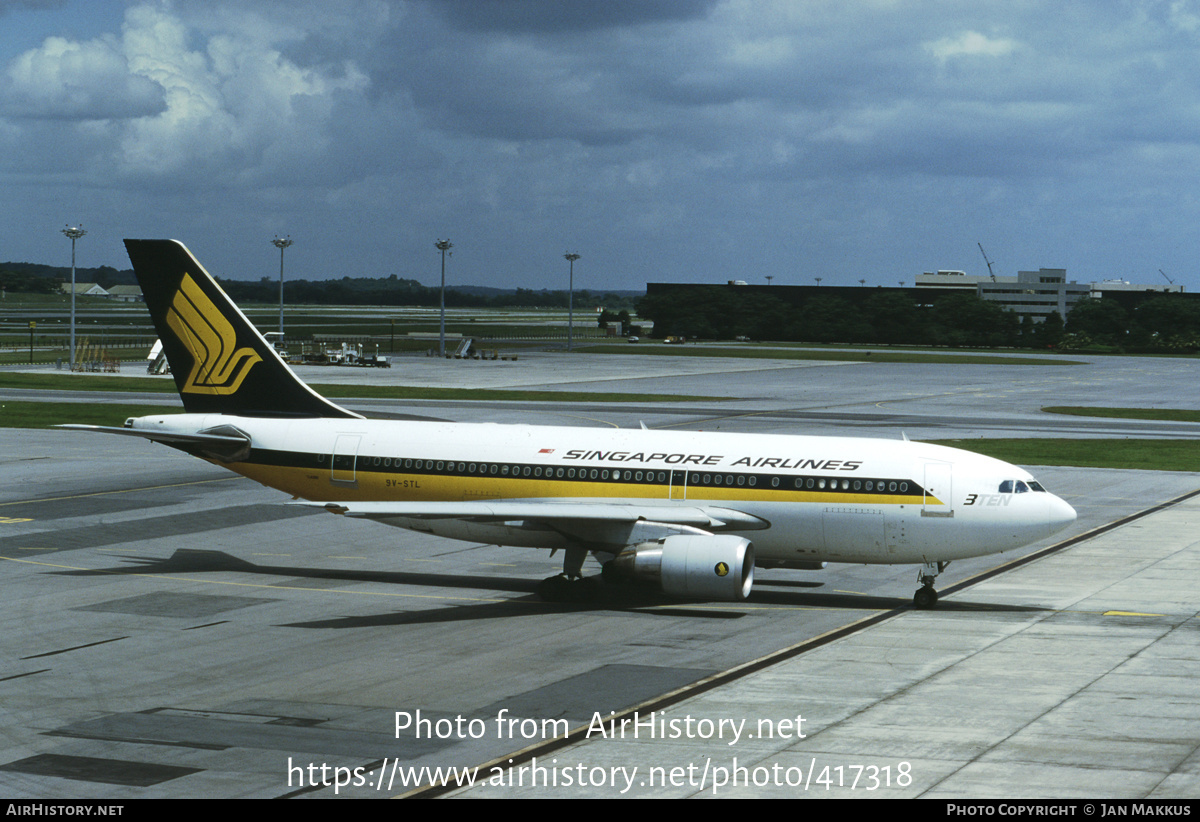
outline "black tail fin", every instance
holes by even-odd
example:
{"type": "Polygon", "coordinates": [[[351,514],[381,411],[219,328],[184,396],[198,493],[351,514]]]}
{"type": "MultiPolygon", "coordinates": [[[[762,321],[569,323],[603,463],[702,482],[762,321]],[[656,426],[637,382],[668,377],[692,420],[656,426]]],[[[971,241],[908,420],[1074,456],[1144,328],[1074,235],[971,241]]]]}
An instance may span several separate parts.
{"type": "Polygon", "coordinates": [[[156,329],[161,340],[186,411],[190,413],[222,413],[246,416],[359,417],[323,398],[300,380],[291,370],[181,242],[170,240],[126,240],[125,244],[156,329]]]}

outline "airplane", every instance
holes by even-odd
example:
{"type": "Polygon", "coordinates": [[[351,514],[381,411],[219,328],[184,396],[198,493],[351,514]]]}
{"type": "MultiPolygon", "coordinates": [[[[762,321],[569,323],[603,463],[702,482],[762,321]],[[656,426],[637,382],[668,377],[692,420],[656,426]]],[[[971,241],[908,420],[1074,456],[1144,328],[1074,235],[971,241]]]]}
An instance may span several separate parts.
{"type": "Polygon", "coordinates": [[[607,586],[637,579],[671,596],[692,600],[743,602],[752,591],[755,566],[815,570],[832,563],[919,564],[915,607],[936,606],[935,579],[950,561],[1008,551],[1052,535],[1076,519],[1076,511],[1021,468],[972,452],[908,440],[514,425],[367,419],[324,398],[299,379],[183,244],[175,240],[130,240],[124,241],[172,371],[186,413],[128,418],[123,427],[61,426],[144,438],[191,454],[290,495],[297,503],[454,540],[564,551],[562,572],[539,583],[538,595],[553,601],[587,600],[607,586]],[[589,554],[602,564],[600,577],[582,575],[589,554]]]}

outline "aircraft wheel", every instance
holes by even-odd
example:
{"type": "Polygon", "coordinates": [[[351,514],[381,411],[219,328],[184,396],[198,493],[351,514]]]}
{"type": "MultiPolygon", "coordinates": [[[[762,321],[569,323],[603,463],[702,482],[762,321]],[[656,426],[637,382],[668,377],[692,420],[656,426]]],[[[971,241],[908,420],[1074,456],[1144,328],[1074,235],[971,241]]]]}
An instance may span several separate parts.
{"type": "Polygon", "coordinates": [[[936,590],[930,586],[923,586],[915,592],[913,599],[914,605],[917,609],[932,609],[936,604],[938,600],[938,596],[936,590]]]}
{"type": "Polygon", "coordinates": [[[592,601],[597,596],[598,588],[597,580],[593,577],[585,578],[569,578],[561,574],[545,579],[537,585],[536,592],[539,597],[546,601],[567,603],[592,601]]]}

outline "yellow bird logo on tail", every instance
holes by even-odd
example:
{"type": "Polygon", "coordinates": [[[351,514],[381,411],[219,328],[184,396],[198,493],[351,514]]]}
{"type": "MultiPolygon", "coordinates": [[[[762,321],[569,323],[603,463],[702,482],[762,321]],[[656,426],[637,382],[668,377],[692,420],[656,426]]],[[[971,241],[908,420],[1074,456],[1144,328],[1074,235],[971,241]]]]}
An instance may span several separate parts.
{"type": "Polygon", "coordinates": [[[234,328],[195,282],[190,274],[185,274],[167,314],[167,324],[192,355],[193,363],[181,392],[226,395],[236,393],[249,371],[263,359],[250,347],[237,348],[237,336],[234,328]]]}

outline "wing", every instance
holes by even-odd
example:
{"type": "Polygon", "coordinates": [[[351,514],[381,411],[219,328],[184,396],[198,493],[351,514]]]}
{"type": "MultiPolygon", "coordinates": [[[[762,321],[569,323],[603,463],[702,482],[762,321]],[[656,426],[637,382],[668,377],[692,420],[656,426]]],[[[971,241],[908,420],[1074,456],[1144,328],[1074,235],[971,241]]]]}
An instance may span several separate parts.
{"type": "Polygon", "coordinates": [[[683,533],[708,534],[731,530],[742,531],[770,528],[770,523],[759,517],[734,509],[711,506],[686,506],[530,499],[525,500],[442,502],[297,502],[293,504],[317,507],[348,517],[369,519],[406,528],[443,521],[504,525],[521,530],[556,532],[597,550],[618,550],[628,545],[683,533]]]}

